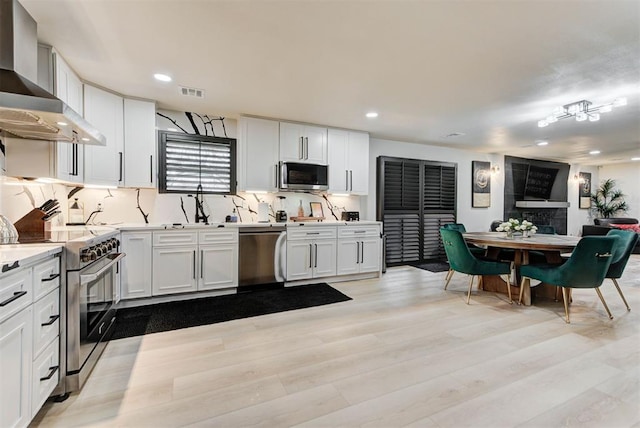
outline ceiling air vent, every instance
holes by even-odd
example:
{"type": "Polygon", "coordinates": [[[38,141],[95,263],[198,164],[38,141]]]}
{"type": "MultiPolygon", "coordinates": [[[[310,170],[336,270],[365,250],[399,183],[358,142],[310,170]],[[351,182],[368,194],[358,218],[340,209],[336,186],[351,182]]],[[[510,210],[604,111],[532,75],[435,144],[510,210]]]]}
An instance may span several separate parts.
{"type": "Polygon", "coordinates": [[[444,138],[453,138],[463,136],[467,134],[460,132],[453,132],[442,136],[444,138]]]}
{"type": "Polygon", "coordinates": [[[180,86],[180,90],[182,95],[185,96],[199,98],[204,98],[204,89],[192,88],[180,86]]]}

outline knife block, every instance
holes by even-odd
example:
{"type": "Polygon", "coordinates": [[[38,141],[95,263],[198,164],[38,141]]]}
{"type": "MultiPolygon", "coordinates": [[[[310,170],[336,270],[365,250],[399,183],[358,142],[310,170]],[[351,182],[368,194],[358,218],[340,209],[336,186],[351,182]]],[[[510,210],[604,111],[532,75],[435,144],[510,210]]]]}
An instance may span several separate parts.
{"type": "Polygon", "coordinates": [[[28,213],[17,221],[16,221],[14,225],[19,235],[19,242],[23,243],[27,242],[44,241],[51,239],[51,223],[48,221],[44,221],[43,217],[47,214],[43,211],[38,209],[33,209],[28,213]]]}

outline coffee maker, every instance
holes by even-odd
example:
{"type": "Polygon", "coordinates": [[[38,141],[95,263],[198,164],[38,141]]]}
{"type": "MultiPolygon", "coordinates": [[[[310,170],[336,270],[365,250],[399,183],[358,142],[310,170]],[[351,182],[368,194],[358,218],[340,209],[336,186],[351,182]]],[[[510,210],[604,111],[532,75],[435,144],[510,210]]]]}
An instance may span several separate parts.
{"type": "Polygon", "coordinates": [[[286,197],[282,196],[278,196],[278,209],[275,214],[276,222],[286,222],[287,220],[287,213],[285,209],[284,208],[284,199],[286,199],[286,197]]]}

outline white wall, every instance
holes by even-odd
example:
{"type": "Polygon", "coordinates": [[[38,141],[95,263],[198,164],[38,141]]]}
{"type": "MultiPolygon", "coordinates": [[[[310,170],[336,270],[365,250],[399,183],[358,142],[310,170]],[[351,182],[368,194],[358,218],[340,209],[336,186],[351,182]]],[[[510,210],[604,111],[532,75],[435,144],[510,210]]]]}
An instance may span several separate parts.
{"type": "Polygon", "coordinates": [[[567,212],[567,235],[580,236],[582,232],[582,226],[586,224],[593,224],[593,218],[591,209],[579,209],[579,189],[580,183],[576,178],[580,172],[592,173],[591,179],[592,181],[591,187],[593,192],[599,181],[599,171],[597,167],[593,166],[582,166],[578,164],[572,164],[570,168],[568,184],[568,201],[570,205],[567,212]]]}
{"type": "Polygon", "coordinates": [[[464,223],[468,231],[488,231],[492,221],[503,218],[504,182],[504,158],[500,155],[483,154],[470,151],[451,148],[378,139],[371,138],[370,143],[370,167],[369,194],[362,202],[364,217],[368,219],[375,219],[376,213],[376,164],[378,156],[386,156],[457,163],[458,167],[457,188],[457,218],[459,222],[464,223]],[[491,190],[491,206],[487,208],[472,208],[472,164],[473,160],[482,161],[488,161],[500,167],[500,173],[492,177],[491,190]]]}
{"type": "Polygon", "coordinates": [[[629,210],[624,216],[640,218],[640,162],[627,162],[629,163],[607,165],[599,167],[599,181],[594,183],[593,190],[599,185],[601,181],[611,178],[615,180],[617,187],[626,195],[625,200],[629,206],[629,210]]]}

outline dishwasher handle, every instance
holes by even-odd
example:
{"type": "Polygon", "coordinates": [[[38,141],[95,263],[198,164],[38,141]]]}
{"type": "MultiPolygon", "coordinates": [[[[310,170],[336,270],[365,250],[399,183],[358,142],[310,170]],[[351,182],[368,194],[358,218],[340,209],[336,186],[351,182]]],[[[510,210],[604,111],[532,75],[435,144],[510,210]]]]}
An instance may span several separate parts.
{"type": "Polygon", "coordinates": [[[282,266],[283,260],[286,264],[286,232],[284,231],[279,234],[275,244],[274,259],[274,277],[277,282],[286,282],[286,265],[282,266]]]}

